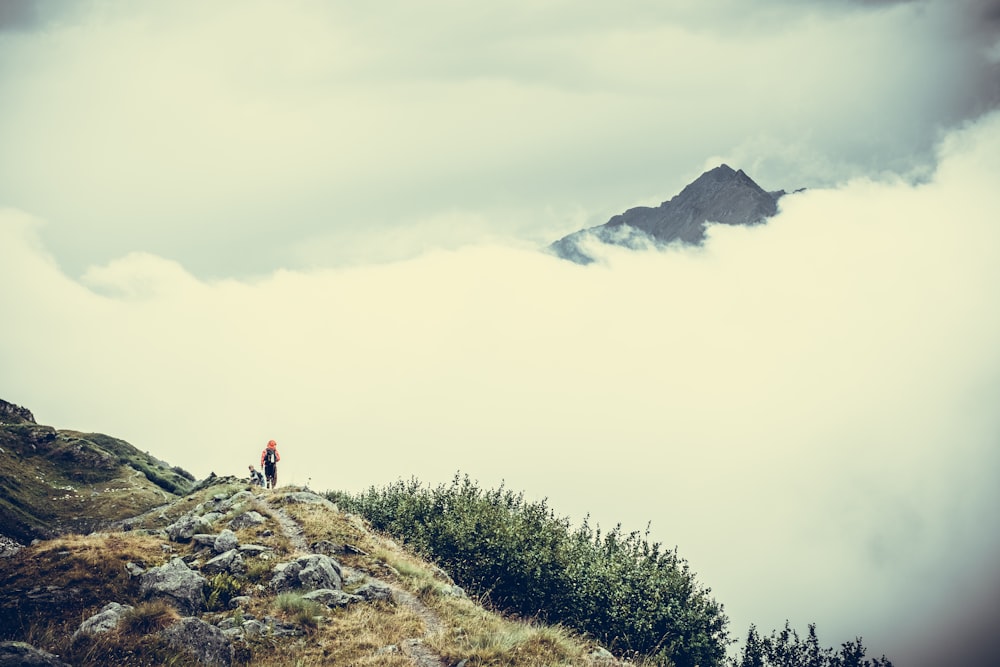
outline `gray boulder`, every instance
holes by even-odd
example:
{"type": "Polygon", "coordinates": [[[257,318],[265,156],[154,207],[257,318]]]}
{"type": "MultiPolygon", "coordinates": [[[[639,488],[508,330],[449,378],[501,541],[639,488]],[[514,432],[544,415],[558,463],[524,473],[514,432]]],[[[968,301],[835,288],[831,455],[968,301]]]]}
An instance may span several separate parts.
{"type": "Polygon", "coordinates": [[[210,526],[224,517],[224,514],[216,511],[212,511],[204,514],[201,518],[210,526]]]}
{"type": "Polygon", "coordinates": [[[315,553],[319,553],[331,556],[346,554],[348,551],[345,545],[327,540],[320,540],[311,544],[310,547],[311,551],[315,553]]]}
{"type": "Polygon", "coordinates": [[[16,642],[6,641],[0,643],[0,667],[71,667],[66,663],[60,660],[54,655],[23,642],[16,642]]]}
{"type": "Polygon", "coordinates": [[[16,541],[4,535],[0,535],[0,558],[7,558],[16,554],[22,548],[22,545],[16,541]]]}
{"type": "Polygon", "coordinates": [[[343,607],[355,602],[363,601],[365,598],[358,595],[348,594],[342,590],[326,589],[318,589],[309,592],[303,595],[303,599],[310,600],[324,605],[328,607],[343,607]]]}
{"type": "Polygon", "coordinates": [[[204,547],[213,548],[218,535],[209,533],[196,533],[191,538],[191,542],[199,547],[204,547]]]}
{"type": "Polygon", "coordinates": [[[328,509],[335,510],[337,509],[336,505],[327,499],[314,493],[302,491],[290,493],[282,497],[282,502],[289,503],[311,504],[320,505],[328,509]]]}
{"type": "Polygon", "coordinates": [[[126,562],[124,567],[130,578],[135,577],[141,576],[145,571],[142,567],[135,563],[130,561],[126,562]]]}
{"type": "Polygon", "coordinates": [[[267,546],[252,544],[242,544],[237,547],[241,554],[248,556],[260,556],[271,553],[273,549],[267,546]]]}
{"type": "Polygon", "coordinates": [[[98,634],[107,632],[117,628],[123,616],[135,607],[128,605],[123,605],[117,602],[111,602],[106,605],[97,613],[82,622],[78,629],[73,634],[74,639],[82,634],[98,634]]]}
{"type": "Polygon", "coordinates": [[[266,629],[266,626],[262,621],[251,619],[244,622],[241,627],[243,634],[248,637],[253,636],[257,636],[263,634],[266,629]]]}
{"type": "Polygon", "coordinates": [[[379,600],[382,601],[392,601],[392,590],[387,584],[377,581],[373,581],[365,584],[355,591],[356,595],[366,600],[371,601],[379,600]]]}
{"type": "Polygon", "coordinates": [[[250,491],[242,490],[230,496],[224,493],[216,494],[209,503],[213,511],[226,512],[233,508],[237,507],[243,503],[254,499],[254,495],[250,491]]]}
{"type": "Polygon", "coordinates": [[[242,490],[221,503],[220,502],[219,509],[229,510],[239,508],[242,504],[253,500],[255,497],[252,492],[246,490],[242,490]]]}
{"type": "Polygon", "coordinates": [[[310,551],[317,554],[325,554],[328,556],[341,556],[345,554],[352,553],[352,549],[348,545],[328,540],[320,540],[309,545],[310,551]]]}
{"type": "Polygon", "coordinates": [[[198,618],[190,617],[181,620],[163,630],[161,635],[172,648],[186,652],[194,656],[200,664],[215,665],[230,665],[233,660],[234,651],[229,639],[220,629],[205,622],[198,618]]]}
{"type": "Polygon", "coordinates": [[[280,592],[295,589],[313,590],[322,589],[342,590],[342,578],[340,564],[324,554],[311,554],[299,558],[293,561],[276,565],[270,584],[272,588],[280,592]]]}
{"type": "Polygon", "coordinates": [[[192,539],[195,534],[206,532],[209,528],[210,524],[205,518],[191,513],[182,516],[176,521],[167,527],[167,532],[171,541],[180,542],[186,542],[192,539]]]}
{"type": "Polygon", "coordinates": [[[221,553],[236,549],[239,545],[238,539],[235,533],[229,529],[224,529],[216,538],[214,542],[213,548],[216,553],[221,553]]]}
{"type": "Polygon", "coordinates": [[[144,598],[165,598],[174,602],[182,613],[194,614],[206,607],[203,589],[208,580],[190,568],[181,558],[175,557],[168,564],[151,569],[140,576],[140,595],[144,598]]]}
{"type": "Polygon", "coordinates": [[[215,574],[223,572],[227,572],[235,576],[239,576],[245,574],[246,570],[244,562],[239,550],[234,548],[211,559],[202,566],[202,572],[209,574],[215,574]]]}
{"type": "Polygon", "coordinates": [[[264,516],[254,510],[251,510],[239,515],[230,521],[228,525],[233,531],[237,530],[263,524],[267,521],[264,516]]]}

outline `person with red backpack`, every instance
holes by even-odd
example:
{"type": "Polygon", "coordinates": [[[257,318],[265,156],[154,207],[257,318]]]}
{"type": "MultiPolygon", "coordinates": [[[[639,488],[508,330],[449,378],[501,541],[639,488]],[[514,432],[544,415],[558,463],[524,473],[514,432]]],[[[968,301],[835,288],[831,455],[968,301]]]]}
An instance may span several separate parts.
{"type": "Polygon", "coordinates": [[[270,440],[261,455],[261,465],[264,470],[264,474],[266,481],[266,488],[275,489],[277,482],[277,464],[280,460],[280,455],[277,450],[276,443],[274,440],[270,440]]]}

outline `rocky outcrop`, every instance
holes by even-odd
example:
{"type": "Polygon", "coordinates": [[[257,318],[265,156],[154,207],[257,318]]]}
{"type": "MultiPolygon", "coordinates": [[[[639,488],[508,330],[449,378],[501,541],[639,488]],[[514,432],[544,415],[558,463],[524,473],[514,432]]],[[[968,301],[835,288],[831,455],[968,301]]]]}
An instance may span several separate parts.
{"type": "Polygon", "coordinates": [[[19,424],[26,423],[35,424],[36,422],[32,413],[28,409],[0,399],[0,423],[11,424],[19,424]]]}
{"type": "Polygon", "coordinates": [[[246,568],[242,557],[239,550],[234,548],[211,559],[202,566],[202,572],[211,575],[221,573],[226,573],[236,576],[243,576],[246,572],[246,568]]]}
{"type": "Polygon", "coordinates": [[[74,632],[73,637],[75,638],[83,634],[100,634],[113,630],[117,628],[123,617],[130,611],[135,608],[130,605],[123,605],[117,602],[111,602],[106,605],[97,613],[82,622],[78,629],[74,632]]]}
{"type": "Polygon", "coordinates": [[[262,524],[266,522],[265,517],[255,510],[250,510],[237,516],[229,522],[229,528],[233,530],[238,530],[262,524]]]}
{"type": "Polygon", "coordinates": [[[202,533],[210,528],[211,522],[206,518],[193,513],[189,513],[182,516],[176,521],[167,527],[167,534],[172,541],[179,542],[186,542],[191,540],[195,534],[202,533]]]}
{"type": "Polygon", "coordinates": [[[392,601],[392,590],[387,584],[377,581],[370,581],[363,585],[355,591],[355,595],[369,601],[392,601]]]}
{"type": "Polygon", "coordinates": [[[196,614],[205,608],[204,586],[208,582],[203,576],[192,570],[188,566],[181,558],[175,557],[165,565],[151,569],[140,575],[140,595],[144,598],[164,598],[174,603],[182,613],[196,614]]]}
{"type": "Polygon", "coordinates": [[[236,534],[231,529],[225,529],[215,538],[213,545],[214,552],[221,554],[234,549],[238,548],[239,544],[236,534]]]}
{"type": "Polygon", "coordinates": [[[278,592],[301,589],[307,591],[322,589],[342,590],[343,585],[341,568],[338,562],[323,554],[309,554],[292,561],[278,564],[274,569],[274,573],[270,583],[271,588],[278,592]]]}
{"type": "Polygon", "coordinates": [[[599,243],[610,244],[635,249],[664,246],[671,243],[700,244],[704,240],[707,222],[731,225],[757,225],[777,213],[777,202],[785,191],[767,192],[741,170],[734,170],[724,163],[702,175],[683,189],[678,195],[656,207],[636,207],[613,217],[605,224],[571,234],[551,244],[548,249],[557,256],[581,264],[588,264],[594,261],[587,244],[599,243]]]}
{"type": "Polygon", "coordinates": [[[0,642],[0,667],[71,667],[66,663],[62,661],[56,656],[24,642],[0,642]]]}
{"type": "MultiPolygon", "coordinates": [[[[242,488],[220,486],[216,494],[192,507],[182,500],[135,517],[125,539],[105,533],[91,535],[97,545],[130,542],[140,531],[152,540],[139,539],[123,566],[119,583],[105,598],[86,597],[87,591],[53,581],[9,593],[35,610],[72,608],[70,635],[42,646],[77,664],[81,656],[111,646],[128,648],[144,636],[156,637],[156,649],[170,652],[179,661],[210,665],[248,664],[255,650],[266,643],[271,648],[307,634],[313,625],[330,622],[326,609],[341,609],[349,605],[398,604],[421,616],[427,627],[427,636],[441,629],[435,615],[414,596],[359,569],[343,566],[332,554],[351,556],[365,553],[355,546],[314,537],[308,542],[303,528],[285,508],[289,504],[306,504],[337,511],[327,500],[308,491],[257,495],[242,488]],[[290,614],[280,618],[259,613],[274,606],[267,599],[286,591],[294,591],[324,610],[313,610],[308,623],[290,614]],[[237,528],[263,524],[258,536],[272,545],[241,544],[237,528]],[[168,604],[143,605],[148,600],[164,601],[168,604]]],[[[60,665],[58,657],[37,651],[26,645],[11,645],[0,652],[0,665],[60,665]],[[2,663],[4,654],[15,656],[2,663]]],[[[444,664],[433,651],[414,638],[401,645],[400,651],[415,664],[428,666],[444,664]]],[[[68,550],[55,552],[61,557],[74,555],[68,550]]],[[[36,426],[22,425],[5,428],[24,429],[36,426]]]]}
{"type": "Polygon", "coordinates": [[[200,664],[213,665],[232,665],[234,651],[231,642],[222,630],[198,618],[185,618],[166,628],[161,633],[167,644],[173,648],[191,654],[200,664]]]}
{"type": "Polygon", "coordinates": [[[286,503],[314,504],[319,505],[331,510],[336,510],[336,506],[329,500],[312,492],[303,491],[301,492],[292,492],[285,495],[281,498],[281,502],[286,503]]]}
{"type": "Polygon", "coordinates": [[[23,546],[17,541],[3,535],[0,535],[0,558],[6,558],[15,555],[23,546]]]}
{"type": "Polygon", "coordinates": [[[311,591],[303,595],[303,599],[317,602],[331,608],[338,607],[343,607],[355,602],[365,601],[364,597],[357,595],[353,595],[341,590],[328,589],[324,588],[311,591]]]}

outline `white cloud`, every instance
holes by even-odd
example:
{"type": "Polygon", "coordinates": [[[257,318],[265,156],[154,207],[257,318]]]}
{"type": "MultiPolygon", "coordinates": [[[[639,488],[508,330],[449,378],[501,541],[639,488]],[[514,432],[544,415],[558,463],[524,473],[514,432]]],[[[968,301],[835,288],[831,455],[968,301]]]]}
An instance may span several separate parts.
{"type": "MultiPolygon", "coordinates": [[[[569,221],[536,212],[583,210],[594,225],[638,201],[662,201],[690,180],[707,155],[723,155],[770,189],[826,185],[873,173],[926,174],[937,131],[991,107],[995,79],[984,38],[966,39],[960,2],[900,3],[879,7],[784,2],[747,3],[637,3],[625,9],[575,3],[512,3],[501,8],[397,3],[373,8],[304,1],[280,3],[94,3],[62,9],[70,18],[40,17],[33,31],[0,34],[0,144],[0,201],[44,217],[46,245],[72,276],[131,252],[149,252],[181,262],[198,277],[248,276],[279,268],[306,268],[303,239],[333,237],[340,246],[322,265],[341,266],[399,229],[400,221],[438,219],[456,210],[489,221],[489,232],[479,239],[552,240],[573,230],[569,221]]],[[[415,238],[407,256],[421,253],[428,240],[415,238]]]]}
{"type": "Polygon", "coordinates": [[[923,185],[855,180],[836,190],[812,190],[783,199],[781,215],[752,229],[713,227],[704,249],[638,253],[610,247],[600,263],[584,268],[531,250],[494,245],[472,246],[378,266],[269,273],[255,280],[200,281],[172,260],[138,252],[88,271],[84,287],[63,274],[38,241],[38,225],[19,212],[0,213],[0,290],[2,398],[28,406],[44,424],[110,433],[198,474],[241,474],[270,437],[282,447],[284,481],[358,490],[412,474],[436,483],[463,469],[489,485],[504,480],[534,496],[548,495],[558,511],[640,529],[651,519],[654,537],[677,546],[730,612],[737,635],[752,621],[764,628],[817,621],[824,642],[838,643],[863,633],[868,644],[907,665],[933,654],[920,640],[955,631],[955,595],[993,577],[1000,538],[995,529],[998,416],[1000,311],[997,307],[1000,116],[948,136],[934,177],[923,185]]]}

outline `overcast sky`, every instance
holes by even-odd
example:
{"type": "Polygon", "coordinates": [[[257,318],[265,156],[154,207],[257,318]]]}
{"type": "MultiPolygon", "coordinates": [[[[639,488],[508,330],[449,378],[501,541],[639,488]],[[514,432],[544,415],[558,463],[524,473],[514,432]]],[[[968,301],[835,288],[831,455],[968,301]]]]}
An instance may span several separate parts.
{"type": "Polygon", "coordinates": [[[271,437],[281,447],[283,482],[356,490],[412,475],[437,484],[460,470],[490,486],[503,480],[569,515],[642,530],[678,550],[727,608],[734,633],[817,622],[822,643],[835,646],[857,635],[901,666],[951,663],[963,628],[991,632],[1000,616],[1000,488],[1000,306],[1000,153],[998,3],[981,1],[844,2],[747,2],[485,3],[175,2],[0,2],[0,397],[31,409],[42,424],[112,434],[196,474],[242,474],[271,437]],[[563,234],[600,223],[631,206],[657,204],[721,161],[743,169],[765,189],[810,189],[783,199],[781,213],[764,227],[713,229],[704,248],[642,253],[605,248],[598,263],[583,268],[537,251],[563,234]]]}

